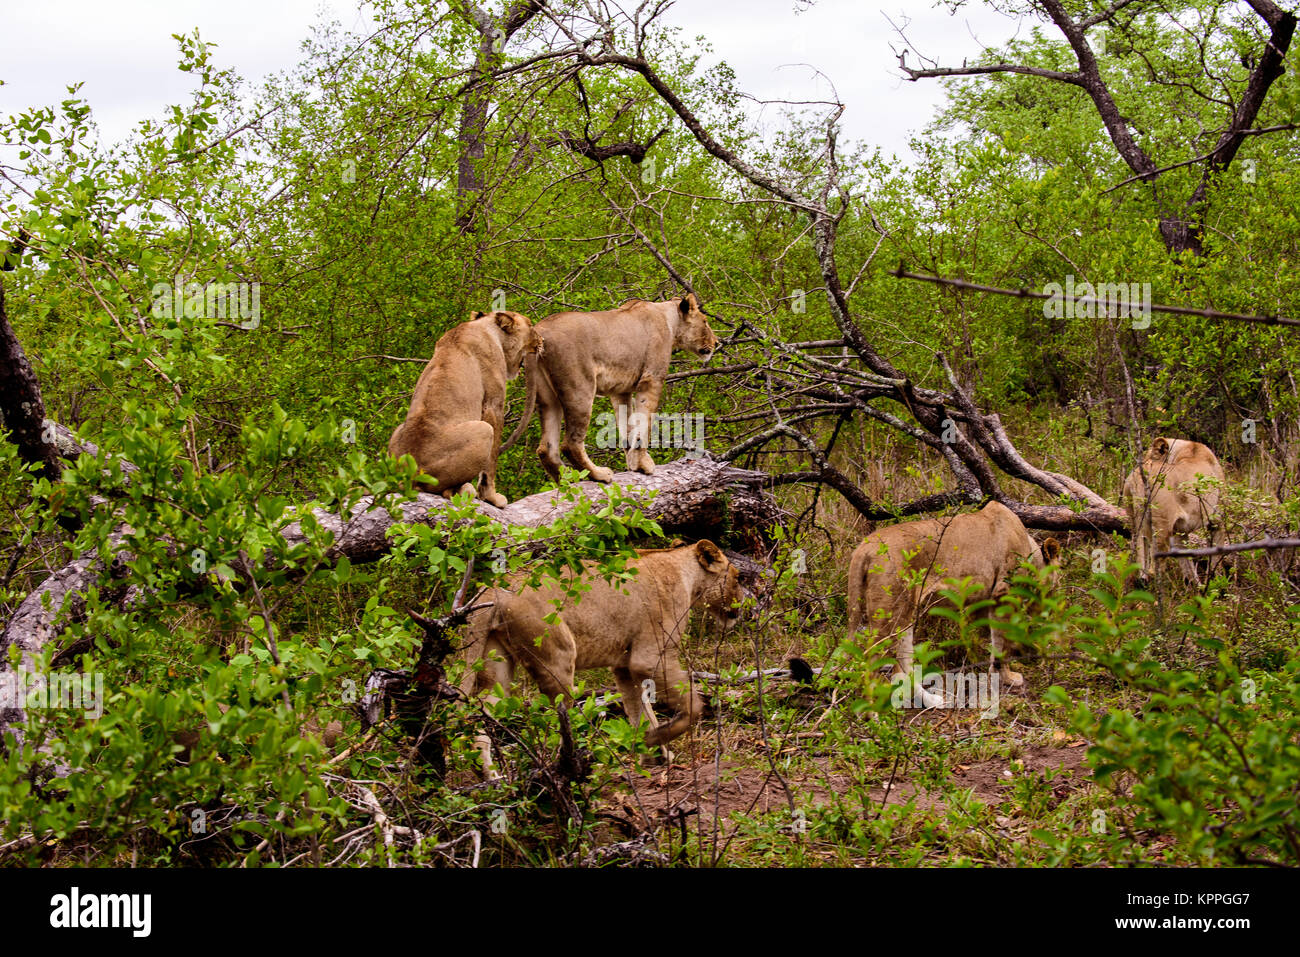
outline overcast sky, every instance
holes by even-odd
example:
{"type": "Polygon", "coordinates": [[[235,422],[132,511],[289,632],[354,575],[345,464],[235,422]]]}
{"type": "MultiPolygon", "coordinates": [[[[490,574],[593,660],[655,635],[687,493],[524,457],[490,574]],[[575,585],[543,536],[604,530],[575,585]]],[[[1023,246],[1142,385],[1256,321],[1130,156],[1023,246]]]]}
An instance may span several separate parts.
{"type": "MultiPolygon", "coordinates": [[[[176,70],[177,48],[171,34],[199,29],[204,39],[218,44],[217,61],[250,81],[293,66],[310,26],[324,17],[339,20],[345,28],[365,29],[370,19],[348,0],[46,0],[40,3],[7,3],[0,43],[0,115],[8,115],[31,106],[55,104],[66,97],[65,85],[80,81],[106,139],[122,139],[140,119],[157,116],[164,104],[184,101],[194,78],[176,70]]],[[[955,16],[925,0],[819,0],[810,11],[795,13],[795,0],[679,0],[667,18],[689,39],[702,34],[735,70],[741,88],[761,98],[823,98],[831,81],[847,108],[843,123],[847,135],[908,158],[907,137],[925,124],[944,99],[939,83],[902,81],[890,45],[899,41],[886,17],[907,28],[908,37],[926,55],[952,65],[979,52],[980,45],[999,45],[1016,32],[1018,24],[974,0],[955,16]],[[805,63],[816,66],[826,78],[818,79],[805,63]]]]}

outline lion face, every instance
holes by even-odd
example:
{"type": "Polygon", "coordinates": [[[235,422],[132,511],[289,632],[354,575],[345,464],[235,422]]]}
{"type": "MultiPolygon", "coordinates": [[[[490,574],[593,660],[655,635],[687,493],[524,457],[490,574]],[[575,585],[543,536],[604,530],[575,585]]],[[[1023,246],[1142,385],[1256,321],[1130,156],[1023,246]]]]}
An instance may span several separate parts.
{"type": "Polygon", "coordinates": [[[714,619],[727,630],[733,628],[741,617],[741,604],[747,596],[735,567],[713,543],[703,539],[695,545],[697,559],[707,574],[704,590],[705,606],[714,619]]]}
{"type": "Polygon", "coordinates": [[[691,351],[707,361],[718,347],[719,341],[710,326],[694,294],[689,293],[680,300],[678,307],[679,320],[673,343],[673,349],[691,351]]]}

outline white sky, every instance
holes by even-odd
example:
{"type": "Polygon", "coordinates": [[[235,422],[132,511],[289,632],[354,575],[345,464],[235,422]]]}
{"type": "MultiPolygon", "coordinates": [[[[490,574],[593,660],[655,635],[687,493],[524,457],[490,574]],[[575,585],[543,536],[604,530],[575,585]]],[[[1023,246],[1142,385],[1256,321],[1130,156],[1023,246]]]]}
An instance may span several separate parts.
{"type": "MultiPolygon", "coordinates": [[[[217,43],[216,61],[255,85],[262,76],[293,66],[310,26],[322,17],[339,20],[345,28],[365,29],[369,21],[352,0],[89,0],[45,0],[41,3],[8,4],[0,39],[0,116],[34,106],[55,104],[66,97],[65,85],[80,81],[105,139],[122,139],[140,119],[158,115],[165,104],[184,102],[194,78],[176,70],[177,46],[171,35],[199,28],[205,41],[217,43]]],[[[976,55],[983,44],[999,45],[1014,33],[1018,24],[974,0],[955,16],[925,0],[887,0],[866,4],[852,0],[819,0],[812,9],[796,15],[795,0],[679,0],[665,20],[682,27],[684,40],[702,34],[735,70],[740,88],[761,98],[819,98],[827,95],[826,79],[817,79],[805,64],[815,65],[834,85],[847,108],[843,121],[846,135],[908,158],[907,137],[926,123],[944,98],[938,81],[902,81],[890,45],[900,44],[885,15],[907,28],[909,38],[928,56],[948,65],[976,55]]]]}

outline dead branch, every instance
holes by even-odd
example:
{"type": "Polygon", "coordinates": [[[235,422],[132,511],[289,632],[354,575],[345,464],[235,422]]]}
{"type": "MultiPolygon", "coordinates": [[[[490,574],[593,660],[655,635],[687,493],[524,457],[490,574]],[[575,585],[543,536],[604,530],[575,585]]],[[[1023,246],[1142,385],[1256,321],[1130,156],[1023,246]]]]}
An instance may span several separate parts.
{"type": "MultiPolygon", "coordinates": [[[[827,402],[851,402],[868,414],[871,399],[886,397],[905,406],[920,428],[905,427],[909,435],[925,434],[954,470],[965,498],[972,500],[991,496],[1003,501],[1024,519],[1051,528],[1121,529],[1127,526],[1124,514],[1089,491],[1083,500],[1087,510],[1078,512],[1064,506],[1028,506],[1011,499],[1001,491],[993,466],[1042,487],[1052,495],[1078,498],[1084,486],[1030,466],[1005,437],[994,433],[987,418],[976,410],[973,399],[965,392],[936,392],[919,389],[876,349],[853,318],[848,294],[840,280],[836,251],[837,229],[853,198],[841,184],[836,150],[837,124],[844,107],[835,103],[825,122],[825,137],[819,160],[823,173],[817,195],[806,195],[774,175],[755,166],[719,140],[643,55],[645,25],[633,20],[635,53],[618,52],[612,26],[605,22],[601,45],[583,42],[561,17],[548,10],[547,14],[581,51],[574,56],[580,69],[609,67],[632,73],[644,80],[705,150],[739,176],[792,209],[808,217],[813,246],[830,311],[848,349],[865,369],[850,367],[848,358],[832,363],[770,341],[763,331],[743,320],[736,332],[751,331],[767,349],[768,361],[743,371],[771,368],[772,360],[803,365],[803,370],[786,369],[781,383],[771,376],[774,388],[789,387],[792,375],[808,386],[818,379],[830,387],[815,397],[827,402]],[[959,418],[966,429],[952,427],[959,418]],[[844,387],[852,380],[854,394],[844,387]]],[[[858,509],[876,510],[847,475],[830,463],[833,444],[816,460],[818,477],[847,495],[858,509]]],[[[768,441],[791,439],[809,456],[817,443],[780,421],[744,448],[752,450],[768,441]]]]}
{"type": "MultiPolygon", "coordinates": [[[[1106,307],[1111,303],[1104,297],[1057,296],[1052,294],[1035,292],[1024,288],[1010,289],[979,284],[957,279],[907,272],[900,266],[890,273],[898,278],[928,282],[948,287],[1033,300],[1056,300],[1085,303],[1106,307]]],[[[1208,308],[1167,306],[1153,303],[1149,307],[1150,311],[1179,315],[1196,316],[1279,326],[1300,326],[1300,320],[1274,315],[1254,315],[1224,312],[1208,308]]]]}
{"type": "Polygon", "coordinates": [[[1206,557],[1258,550],[1274,550],[1300,548],[1300,538],[1268,538],[1254,541],[1199,548],[1175,548],[1154,553],[1156,558],[1177,557],[1187,557],[1191,558],[1206,557]]]}

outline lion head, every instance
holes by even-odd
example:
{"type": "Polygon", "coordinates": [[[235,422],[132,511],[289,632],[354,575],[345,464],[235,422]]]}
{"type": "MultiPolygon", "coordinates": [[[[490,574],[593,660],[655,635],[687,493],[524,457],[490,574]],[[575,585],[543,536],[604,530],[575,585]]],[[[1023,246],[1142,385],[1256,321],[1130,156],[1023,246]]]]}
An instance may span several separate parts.
{"type": "Polygon", "coordinates": [[[732,629],[741,617],[741,604],[747,596],[740,582],[737,569],[714,543],[706,539],[697,542],[694,548],[697,561],[707,574],[704,589],[705,606],[713,618],[726,629],[732,629]]]}
{"type": "Polygon", "coordinates": [[[689,292],[677,302],[678,320],[674,334],[673,349],[691,351],[707,361],[718,347],[719,341],[710,326],[707,318],[694,294],[689,292]]]}
{"type": "Polygon", "coordinates": [[[472,320],[488,317],[493,318],[497,327],[502,331],[501,342],[506,361],[508,378],[515,377],[526,359],[539,357],[543,350],[543,340],[533,328],[530,320],[522,314],[504,310],[499,310],[492,312],[475,311],[471,315],[472,320]]]}

